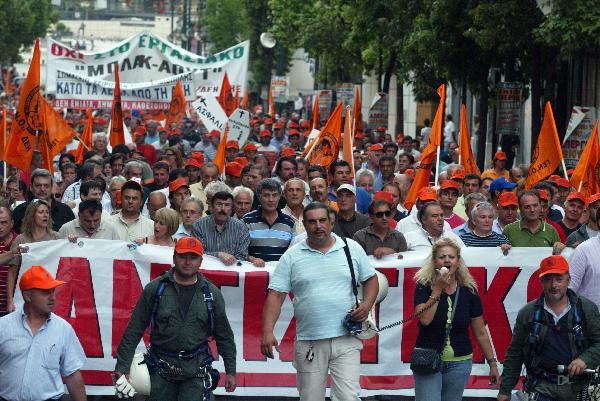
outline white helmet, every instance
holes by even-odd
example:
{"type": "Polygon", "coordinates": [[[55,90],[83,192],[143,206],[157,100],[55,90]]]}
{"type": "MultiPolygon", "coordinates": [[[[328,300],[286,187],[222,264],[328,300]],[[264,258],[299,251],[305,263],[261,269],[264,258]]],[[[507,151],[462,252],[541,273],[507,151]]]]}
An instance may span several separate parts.
{"type": "Polygon", "coordinates": [[[133,386],[137,393],[144,395],[150,395],[151,384],[150,381],[150,376],[147,365],[144,361],[144,352],[135,354],[130,368],[129,377],[129,383],[133,386]]]}

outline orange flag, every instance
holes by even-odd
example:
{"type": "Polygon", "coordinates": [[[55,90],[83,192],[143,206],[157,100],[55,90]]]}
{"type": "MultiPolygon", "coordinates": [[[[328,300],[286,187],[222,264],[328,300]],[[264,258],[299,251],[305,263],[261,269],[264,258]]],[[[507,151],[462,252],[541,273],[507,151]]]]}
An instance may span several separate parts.
{"type": "Polygon", "coordinates": [[[268,114],[273,118],[275,117],[276,111],[274,105],[272,92],[272,88],[270,87],[269,86],[268,102],[269,112],[268,114]]]}
{"type": "Polygon", "coordinates": [[[7,148],[5,154],[5,161],[10,164],[17,167],[23,171],[29,172],[34,149],[36,145],[36,135],[40,127],[39,120],[39,107],[40,63],[39,38],[35,44],[32,60],[26,79],[21,86],[19,100],[14,120],[12,124],[7,148]]]}
{"type": "Polygon", "coordinates": [[[536,146],[530,162],[529,173],[525,182],[525,188],[529,189],[538,182],[553,174],[556,169],[561,163],[563,159],[562,150],[557,131],[550,102],[548,101],[545,107],[544,118],[536,146]]]}
{"type": "Polygon", "coordinates": [[[4,160],[4,155],[6,144],[7,120],[6,122],[7,116],[7,112],[6,108],[3,108],[2,113],[2,122],[0,128],[0,160],[4,160]]]}
{"type": "Polygon", "coordinates": [[[240,103],[239,96],[239,85],[236,85],[236,89],[235,91],[233,108],[235,111],[238,107],[239,108],[240,103]]]}
{"type": "Polygon", "coordinates": [[[313,119],[313,129],[319,129],[320,118],[319,115],[318,96],[319,95],[315,95],[315,99],[314,100],[312,117],[313,119]]]}
{"type": "Polygon", "coordinates": [[[227,73],[225,72],[222,83],[220,93],[217,99],[219,103],[225,112],[228,117],[232,114],[235,109],[234,98],[232,93],[232,89],[229,81],[227,73]]]}
{"type": "Polygon", "coordinates": [[[14,91],[14,86],[13,86],[9,68],[7,67],[5,75],[5,92],[7,96],[12,96],[14,91]]]}
{"type": "Polygon", "coordinates": [[[473,173],[479,175],[481,174],[477,166],[472,152],[469,133],[467,123],[467,116],[466,107],[463,103],[461,107],[460,124],[460,135],[459,142],[460,158],[460,162],[465,168],[466,173],[473,173]]]}
{"type": "Polygon", "coordinates": [[[343,159],[349,163],[351,176],[354,177],[355,169],[354,170],[353,147],[353,134],[351,128],[352,124],[352,120],[350,112],[350,106],[346,106],[346,110],[344,127],[343,150],[343,159]]]}
{"type": "Polygon", "coordinates": [[[86,124],[82,133],[78,147],[75,154],[76,163],[81,165],[83,162],[84,155],[86,151],[91,149],[92,145],[93,135],[93,118],[91,109],[86,109],[86,124]]]}
{"type": "Polygon", "coordinates": [[[52,172],[54,171],[53,166],[53,159],[77,134],[54,108],[41,95],[39,98],[39,111],[41,127],[42,127],[40,139],[38,144],[40,152],[42,153],[45,164],[45,168],[52,172]]]}
{"type": "Polygon", "coordinates": [[[111,131],[109,136],[110,140],[110,143],[113,148],[120,144],[125,144],[125,141],[123,125],[123,116],[121,103],[120,84],[118,69],[118,64],[115,63],[115,84],[114,93],[111,116],[111,131]]]}
{"type": "Polygon", "coordinates": [[[226,145],[228,133],[228,124],[225,125],[225,130],[222,136],[213,160],[213,162],[219,169],[220,175],[223,176],[225,175],[225,164],[226,156],[225,158],[226,149],[226,145]]]}
{"type": "Polygon", "coordinates": [[[311,150],[307,160],[311,165],[320,165],[328,169],[331,164],[338,159],[341,141],[342,111],[342,102],[339,102],[336,108],[323,128],[317,137],[311,150]]]}
{"type": "Polygon", "coordinates": [[[428,186],[429,181],[432,170],[437,154],[437,149],[441,143],[444,110],[445,104],[445,83],[438,87],[437,92],[440,98],[438,106],[432,126],[432,131],[429,137],[428,143],[420,156],[420,163],[415,174],[415,176],[404,203],[405,208],[410,210],[414,204],[420,190],[428,186]]]}
{"type": "Polygon", "coordinates": [[[361,107],[361,103],[358,88],[356,88],[355,91],[354,105],[353,114],[353,130],[352,128],[353,135],[358,131],[362,132],[363,130],[362,116],[361,107]]]}
{"type": "Polygon", "coordinates": [[[571,184],[577,191],[582,193],[587,197],[600,192],[600,148],[598,128],[598,120],[596,120],[592,131],[589,137],[575,169],[570,180],[571,184]]]}
{"type": "Polygon", "coordinates": [[[241,108],[247,110],[249,109],[249,98],[248,89],[246,86],[243,99],[241,104],[241,108]]]}
{"type": "Polygon", "coordinates": [[[166,119],[166,123],[165,127],[169,130],[171,129],[171,124],[175,123],[178,125],[182,124],[184,118],[186,117],[187,103],[183,90],[181,83],[181,81],[177,81],[177,82],[172,95],[172,98],[169,109],[166,119]]]}

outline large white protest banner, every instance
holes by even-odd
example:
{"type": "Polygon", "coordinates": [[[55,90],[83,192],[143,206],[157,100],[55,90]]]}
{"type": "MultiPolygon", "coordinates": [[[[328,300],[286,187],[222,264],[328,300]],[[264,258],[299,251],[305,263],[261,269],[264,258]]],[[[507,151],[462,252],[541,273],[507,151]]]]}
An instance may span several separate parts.
{"type": "MultiPolygon", "coordinates": [[[[144,285],[170,267],[172,262],[172,248],[149,245],[131,247],[127,242],[84,239],[75,244],[60,240],[29,244],[29,250],[23,257],[22,273],[32,265],[42,265],[58,278],[67,282],[56,290],[56,313],[69,321],[76,331],[88,358],[82,371],[89,394],[113,394],[111,374],[115,365],[115,352],[132,310],[144,285]]],[[[245,262],[240,266],[225,266],[211,256],[204,256],[203,273],[221,289],[227,304],[227,313],[234,331],[237,348],[237,368],[238,388],[234,394],[242,396],[296,396],[295,371],[292,365],[295,330],[291,300],[286,301],[275,329],[276,338],[280,341],[280,352],[274,360],[268,360],[260,353],[261,317],[270,275],[276,265],[270,262],[263,270],[245,262]]],[[[536,271],[541,259],[551,254],[551,248],[513,248],[506,257],[497,248],[465,248],[462,253],[477,283],[484,310],[484,316],[498,359],[502,362],[511,339],[513,325],[518,311],[525,303],[540,296],[541,286],[536,271]]],[[[406,324],[392,328],[365,342],[361,357],[361,396],[385,394],[413,395],[413,379],[409,366],[410,356],[418,331],[416,323],[414,319],[406,324]]],[[[427,256],[427,252],[405,252],[402,260],[391,256],[372,262],[389,280],[389,295],[378,307],[380,326],[406,318],[413,313],[414,275],[427,256]]],[[[465,391],[466,396],[495,396],[498,392],[488,386],[488,369],[481,352],[474,343],[473,369],[465,391]]],[[[222,362],[218,361],[215,366],[223,372],[222,362]]],[[[224,394],[224,387],[219,387],[217,394],[224,394]]]]}
{"type": "MultiPolygon", "coordinates": [[[[155,90],[156,86],[166,82],[172,82],[173,86],[177,76],[191,73],[193,86],[188,85],[187,90],[191,93],[185,97],[190,101],[194,99],[194,95],[203,93],[217,96],[225,73],[227,73],[232,86],[238,85],[242,94],[246,86],[249,55],[249,42],[245,41],[218,53],[204,57],[190,52],[151,33],[142,32],[123,41],[112,48],[99,52],[85,52],[73,49],[51,38],[48,39],[46,92],[56,95],[56,106],[67,107],[72,106],[91,107],[89,102],[103,102],[108,94],[98,88],[110,88],[110,83],[114,84],[114,67],[118,64],[121,84],[138,84],[138,93],[122,93],[123,109],[132,108],[131,101],[145,101],[150,108],[167,107],[171,97],[171,90],[155,90]],[[141,88],[149,91],[139,92],[141,88]]],[[[99,107],[103,107],[103,103],[92,103],[99,107]]]]}

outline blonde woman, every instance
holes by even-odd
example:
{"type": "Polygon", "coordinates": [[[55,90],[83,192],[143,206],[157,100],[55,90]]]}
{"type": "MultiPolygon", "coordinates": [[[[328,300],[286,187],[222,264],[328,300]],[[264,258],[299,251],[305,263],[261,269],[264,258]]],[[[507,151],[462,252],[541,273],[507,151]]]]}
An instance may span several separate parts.
{"type": "Polygon", "coordinates": [[[472,348],[469,337],[470,328],[490,367],[490,384],[497,384],[500,377],[493,351],[484,323],[482,303],[477,291],[477,287],[461,256],[461,248],[451,238],[443,238],[433,244],[431,254],[426,260],[423,267],[415,275],[416,286],[414,298],[415,312],[420,313],[418,325],[419,330],[415,348],[436,349],[441,356],[441,368],[439,372],[424,374],[414,372],[416,401],[462,401],[462,395],[472,367],[472,348]],[[448,337],[446,334],[448,326],[451,327],[448,337]],[[458,293],[458,303],[455,302],[458,293]]]}
{"type": "Polygon", "coordinates": [[[11,246],[11,251],[15,256],[8,262],[9,268],[7,279],[7,303],[9,312],[15,310],[13,299],[16,280],[21,264],[21,257],[18,253],[22,244],[60,239],[61,235],[57,232],[52,230],[53,224],[50,212],[50,206],[47,201],[39,199],[35,199],[30,202],[25,211],[21,226],[21,234],[16,237],[11,246]]]}
{"type": "Polygon", "coordinates": [[[135,242],[139,244],[151,244],[172,247],[174,247],[176,241],[172,238],[179,227],[179,215],[175,210],[164,207],[158,210],[157,210],[154,216],[154,234],[150,236],[136,240],[135,242]]]}

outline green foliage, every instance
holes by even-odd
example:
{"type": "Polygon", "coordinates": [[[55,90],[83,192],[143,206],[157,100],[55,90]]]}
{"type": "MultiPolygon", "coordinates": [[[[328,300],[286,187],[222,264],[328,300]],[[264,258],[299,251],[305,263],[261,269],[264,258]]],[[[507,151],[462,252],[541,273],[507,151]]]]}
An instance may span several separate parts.
{"type": "Polygon", "coordinates": [[[57,20],[57,15],[53,11],[51,7],[50,0],[3,0],[0,9],[0,40],[0,64],[11,64],[19,61],[19,54],[23,46],[27,47],[32,45],[38,37],[44,37],[49,26],[57,20]]]}
{"type": "Polygon", "coordinates": [[[240,7],[239,0],[207,0],[206,5],[206,12],[201,20],[201,24],[207,26],[210,40],[219,51],[232,46],[248,38],[250,31],[250,25],[247,13],[245,7],[240,7]]]}

